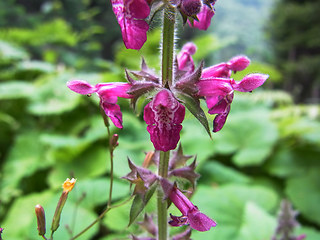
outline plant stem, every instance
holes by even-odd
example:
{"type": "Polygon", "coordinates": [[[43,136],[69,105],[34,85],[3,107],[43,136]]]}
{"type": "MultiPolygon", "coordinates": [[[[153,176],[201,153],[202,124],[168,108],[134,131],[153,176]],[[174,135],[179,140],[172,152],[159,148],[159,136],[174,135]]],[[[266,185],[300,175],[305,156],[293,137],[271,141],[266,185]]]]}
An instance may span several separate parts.
{"type": "MultiPolygon", "coordinates": [[[[174,55],[174,41],[175,27],[176,9],[167,2],[164,10],[163,17],[162,42],[162,86],[168,88],[172,85],[173,79],[173,75],[174,67],[173,63],[174,55]]],[[[157,192],[157,202],[158,224],[158,240],[167,240],[168,235],[167,224],[167,203],[164,199],[163,191],[159,188],[157,192]]],[[[170,154],[170,150],[166,152],[160,152],[160,158],[159,162],[158,175],[164,178],[167,178],[168,172],[168,166],[170,154]]]]}
{"type": "Polygon", "coordinates": [[[175,18],[176,16],[174,7],[167,3],[167,5],[164,10],[163,19],[162,41],[162,86],[165,87],[169,87],[172,85],[173,77],[173,69],[174,49],[174,45],[175,23],[175,18]]]}
{"type": "MultiPolygon", "coordinates": [[[[110,161],[110,180],[109,193],[109,197],[108,201],[107,206],[111,206],[112,199],[113,183],[113,173],[114,169],[113,158],[114,146],[111,145],[111,143],[109,143],[110,161]]],[[[111,138],[110,133],[109,126],[108,129],[109,139],[111,138]]]]}
{"type": "Polygon", "coordinates": [[[131,200],[132,200],[133,196],[133,194],[131,197],[126,200],[121,203],[118,204],[113,206],[107,206],[107,208],[99,215],[97,219],[96,219],[88,226],[79,233],[73,237],[69,239],[72,240],[73,240],[79,237],[83,234],[98,222],[104,217],[106,213],[107,213],[114,208],[120,207],[121,206],[125,204],[131,200]]]}
{"type": "MultiPolygon", "coordinates": [[[[167,203],[168,202],[164,201],[164,197],[162,189],[159,188],[157,192],[157,201],[158,221],[158,240],[167,240],[168,233],[167,232],[167,203]]],[[[158,172],[159,176],[166,178],[168,174],[168,165],[169,161],[170,151],[164,152],[161,151],[160,154],[159,167],[158,172]]]]}

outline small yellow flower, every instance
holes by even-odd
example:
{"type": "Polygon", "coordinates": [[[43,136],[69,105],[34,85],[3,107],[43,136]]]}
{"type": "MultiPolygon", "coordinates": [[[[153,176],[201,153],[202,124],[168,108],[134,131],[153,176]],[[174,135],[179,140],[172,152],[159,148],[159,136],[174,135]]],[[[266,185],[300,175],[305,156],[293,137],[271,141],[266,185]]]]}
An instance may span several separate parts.
{"type": "Polygon", "coordinates": [[[76,179],[72,178],[71,181],[68,177],[64,183],[63,182],[62,188],[63,186],[63,191],[67,193],[71,191],[73,188],[76,182],[76,179]]]}

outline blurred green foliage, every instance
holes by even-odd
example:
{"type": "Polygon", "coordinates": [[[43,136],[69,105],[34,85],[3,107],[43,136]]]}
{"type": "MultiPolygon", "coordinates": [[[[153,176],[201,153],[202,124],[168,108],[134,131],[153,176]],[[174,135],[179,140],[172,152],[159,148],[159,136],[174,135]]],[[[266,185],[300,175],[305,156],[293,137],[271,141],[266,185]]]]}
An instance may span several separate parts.
{"type": "Polygon", "coordinates": [[[273,10],[272,16],[267,27],[268,31],[275,54],[274,61],[284,75],[284,81],[280,86],[286,90],[292,92],[296,101],[303,102],[311,102],[315,103],[319,102],[320,82],[320,73],[319,69],[320,61],[320,31],[319,27],[320,21],[318,14],[320,10],[320,2],[313,0],[302,1],[292,0],[279,0],[273,10]]]}
{"type": "MultiPolygon", "coordinates": [[[[158,42],[161,32],[156,30],[148,33],[148,43],[139,51],[126,50],[122,45],[114,45],[114,62],[105,59],[97,53],[104,50],[102,43],[112,35],[104,32],[103,36],[96,36],[101,30],[97,17],[104,19],[100,5],[103,1],[77,1],[76,8],[72,9],[69,1],[52,1],[41,7],[45,13],[32,16],[27,15],[25,23],[19,18],[14,21],[15,26],[0,25],[0,215],[0,226],[4,228],[3,239],[37,239],[36,219],[34,213],[34,206],[39,203],[45,207],[48,230],[61,190],[61,185],[67,177],[75,177],[79,180],[71,193],[62,214],[61,228],[56,232],[55,239],[70,239],[70,233],[66,226],[75,234],[92,222],[102,210],[108,199],[109,177],[109,155],[107,149],[107,133],[100,115],[96,95],[89,98],[74,93],[66,88],[66,82],[72,79],[83,79],[93,84],[110,81],[124,81],[124,67],[134,70],[139,69],[142,55],[154,70],[159,71],[158,42]],[[80,18],[80,23],[70,16],[74,15],[80,18]]],[[[253,240],[270,239],[276,227],[276,217],[281,198],[288,198],[300,213],[298,220],[302,225],[298,232],[307,234],[307,240],[316,240],[320,238],[319,188],[320,184],[320,105],[295,105],[292,96],[284,92],[272,90],[272,85],[282,81],[283,77],[271,64],[254,62],[246,72],[234,74],[234,79],[240,79],[249,72],[270,73],[270,81],[263,89],[250,94],[237,93],[226,126],[210,139],[201,125],[193,117],[191,113],[186,114],[181,135],[181,142],[186,154],[197,154],[198,170],[201,174],[196,191],[192,200],[202,211],[216,220],[219,225],[207,233],[193,232],[192,239],[239,239],[253,240]]],[[[120,130],[112,126],[110,132],[119,134],[119,146],[115,152],[115,182],[113,194],[114,203],[121,202],[130,195],[129,184],[120,178],[128,173],[127,156],[138,164],[142,163],[145,151],[153,150],[146,127],[139,112],[143,109],[144,101],[140,102],[136,114],[131,110],[128,102],[120,99],[120,104],[123,111],[124,129],[120,130]]],[[[128,228],[131,201],[124,205],[110,211],[102,221],[79,239],[128,239],[129,233],[147,234],[134,223],[128,228]]],[[[199,61],[229,46],[233,40],[225,41],[215,35],[210,34],[194,38],[199,48],[194,60],[199,61]]],[[[4,5],[13,7],[7,12],[0,11],[1,24],[9,16],[28,11],[9,0],[4,5]]],[[[156,201],[152,198],[144,211],[151,212],[155,209],[156,201]]],[[[107,32],[111,31],[115,24],[104,22],[108,25],[107,32]]],[[[168,211],[180,215],[172,205],[168,211]]],[[[179,232],[181,228],[173,228],[171,232],[179,232]]],[[[214,117],[207,115],[211,122],[214,117]]]]}

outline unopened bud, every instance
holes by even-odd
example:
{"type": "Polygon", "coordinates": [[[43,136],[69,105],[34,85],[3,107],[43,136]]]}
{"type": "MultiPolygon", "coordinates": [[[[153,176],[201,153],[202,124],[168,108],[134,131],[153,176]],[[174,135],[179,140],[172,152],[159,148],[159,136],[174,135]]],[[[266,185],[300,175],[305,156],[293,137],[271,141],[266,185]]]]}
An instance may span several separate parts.
{"type": "Polygon", "coordinates": [[[180,8],[182,13],[183,13],[187,16],[193,16],[199,13],[201,9],[202,5],[202,1],[200,0],[182,0],[181,3],[180,8]]]}
{"type": "Polygon", "coordinates": [[[68,195],[68,193],[73,189],[75,182],[76,184],[76,179],[72,178],[71,181],[68,177],[64,183],[63,182],[62,188],[63,186],[63,191],[60,198],[55,211],[52,223],[51,228],[52,233],[56,231],[58,228],[60,224],[60,220],[62,211],[67,199],[68,195]]]}
{"type": "MultiPolygon", "coordinates": [[[[37,219],[37,227],[39,235],[43,236],[44,234],[45,236],[46,230],[46,225],[45,214],[44,210],[42,206],[38,204],[38,205],[35,206],[35,211],[37,219]]],[[[1,234],[1,230],[0,232],[1,234]]]]}
{"type": "Polygon", "coordinates": [[[119,137],[118,134],[113,134],[113,136],[111,137],[109,142],[111,147],[114,148],[118,146],[119,145],[118,140],[119,137]]]}

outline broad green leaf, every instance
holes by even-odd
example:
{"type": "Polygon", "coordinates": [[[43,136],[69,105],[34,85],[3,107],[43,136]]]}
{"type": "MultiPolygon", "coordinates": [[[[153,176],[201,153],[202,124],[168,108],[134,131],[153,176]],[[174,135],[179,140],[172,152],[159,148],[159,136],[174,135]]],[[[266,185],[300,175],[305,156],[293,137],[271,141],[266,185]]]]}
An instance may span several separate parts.
{"type": "Polygon", "coordinates": [[[194,116],[200,122],[207,132],[210,138],[211,138],[211,134],[209,124],[206,115],[200,106],[200,101],[197,99],[195,99],[190,96],[186,94],[179,93],[177,96],[179,100],[181,100],[183,103],[187,108],[194,116]]]}
{"type": "Polygon", "coordinates": [[[49,75],[40,79],[39,86],[31,99],[31,104],[27,107],[29,112],[35,115],[50,115],[59,114],[75,109],[79,103],[82,98],[84,100],[85,96],[75,93],[68,89],[66,85],[67,82],[73,79],[82,79],[96,81],[99,79],[99,76],[95,74],[89,75],[91,74],[76,75],[68,73],[64,73],[56,75],[49,75]]]}
{"type": "Polygon", "coordinates": [[[150,140],[150,136],[146,129],[146,125],[145,122],[141,121],[135,116],[133,114],[123,113],[123,129],[118,132],[119,138],[119,148],[118,146],[114,153],[114,158],[115,176],[121,177],[127,174],[130,170],[128,166],[127,158],[130,157],[137,165],[141,165],[145,157],[145,152],[152,151],[154,148],[150,140]]]}
{"type": "MultiPolygon", "coordinates": [[[[112,209],[106,214],[102,221],[107,227],[109,229],[115,232],[120,232],[123,234],[130,235],[130,233],[134,233],[137,228],[138,228],[137,224],[133,224],[129,227],[128,228],[130,209],[131,205],[133,201],[132,200],[120,206],[112,209]]],[[[117,202],[119,203],[115,203],[115,204],[119,204],[123,202],[117,202]]]]}
{"type": "Polygon", "coordinates": [[[251,182],[251,178],[246,175],[230,167],[228,167],[216,161],[212,161],[208,162],[208,161],[201,165],[201,167],[200,171],[201,179],[200,177],[201,182],[212,183],[212,182],[220,184],[235,183],[247,183],[251,182]]]}
{"type": "MultiPolygon", "coordinates": [[[[47,212],[51,210],[46,207],[49,201],[53,198],[55,194],[50,191],[46,191],[41,193],[31,194],[27,196],[24,196],[16,200],[10,208],[9,212],[4,220],[1,224],[5,229],[3,236],[6,239],[34,239],[38,237],[37,229],[35,221],[36,221],[35,210],[35,206],[38,204],[42,205],[45,209],[47,222],[51,223],[47,212]]],[[[47,229],[49,228],[47,225],[47,229]]]]}
{"type": "Polygon", "coordinates": [[[4,41],[0,40],[0,63],[1,61],[5,61],[20,60],[25,59],[28,57],[28,53],[23,49],[20,47],[16,46],[11,43],[4,41]]]}
{"type": "Polygon", "coordinates": [[[18,136],[15,141],[4,163],[3,168],[3,177],[0,185],[2,190],[0,198],[5,202],[11,200],[11,197],[19,195],[21,191],[19,187],[23,178],[28,177],[35,173],[36,171],[50,167],[53,163],[45,154],[45,148],[43,144],[39,141],[39,133],[35,131],[26,132],[18,136]]]}
{"type": "Polygon", "coordinates": [[[27,61],[21,62],[16,65],[16,71],[19,72],[29,72],[46,73],[53,73],[55,70],[55,66],[49,63],[41,61],[37,61],[33,60],[34,61],[27,61]]]}
{"type": "Polygon", "coordinates": [[[143,210],[153,195],[157,187],[157,184],[153,184],[150,188],[146,193],[144,197],[143,197],[139,194],[136,195],[132,203],[130,211],[130,220],[128,226],[130,226],[136,219],[143,210]]]}
{"type": "Polygon", "coordinates": [[[316,240],[320,239],[320,231],[319,231],[315,229],[310,227],[306,227],[302,226],[303,227],[298,227],[295,232],[295,236],[296,234],[297,236],[305,234],[307,236],[306,239],[309,240],[316,240]]]}
{"type": "Polygon", "coordinates": [[[250,111],[233,113],[231,108],[231,112],[223,129],[213,137],[216,145],[216,149],[218,153],[226,154],[227,153],[235,153],[232,158],[233,162],[239,167],[250,166],[256,166],[262,164],[272,152],[274,146],[278,138],[278,132],[274,123],[269,120],[270,116],[268,111],[260,110],[259,109],[250,111]]]}
{"type": "Polygon", "coordinates": [[[200,232],[194,231],[192,235],[193,239],[228,239],[243,240],[241,239],[251,240],[270,239],[274,231],[276,221],[266,212],[272,210],[277,207],[278,199],[276,193],[266,188],[257,186],[231,185],[227,185],[218,188],[199,186],[191,202],[198,206],[199,210],[218,222],[216,227],[207,232],[200,232]]]}
{"type": "Polygon", "coordinates": [[[288,177],[292,177],[304,174],[306,174],[308,171],[316,166],[320,167],[320,161],[316,156],[320,154],[319,150],[314,148],[303,145],[298,147],[294,146],[295,147],[284,145],[280,145],[268,160],[264,166],[265,169],[271,174],[283,178],[288,177]]]}
{"type": "Polygon", "coordinates": [[[95,144],[86,149],[83,153],[76,157],[71,161],[67,162],[63,161],[59,161],[59,159],[55,159],[55,163],[54,167],[49,174],[48,179],[49,185],[55,188],[61,186],[61,183],[63,183],[67,177],[74,177],[79,179],[83,179],[100,176],[108,171],[109,165],[110,167],[109,160],[109,154],[105,146],[102,146],[98,144],[95,144]]]}
{"type": "MultiPolygon", "coordinates": [[[[72,191],[72,195],[68,197],[68,201],[71,201],[75,203],[79,202],[79,206],[86,209],[93,209],[98,206],[106,206],[107,202],[109,198],[110,180],[109,178],[86,179],[82,179],[78,178],[75,187],[72,191]],[[80,202],[79,199],[83,199],[80,202]]],[[[114,179],[113,184],[113,189],[112,196],[113,202],[120,199],[129,196],[129,184],[123,180],[114,179]]]]}
{"type": "Polygon", "coordinates": [[[215,143],[212,139],[208,137],[206,130],[200,125],[193,115],[189,113],[190,114],[186,114],[185,120],[182,122],[183,128],[181,132],[181,144],[184,150],[184,154],[191,155],[197,154],[197,161],[200,165],[210,156],[214,154],[214,149],[215,143]]]}
{"type": "Polygon", "coordinates": [[[300,213],[302,215],[306,218],[319,224],[320,224],[320,210],[318,206],[320,201],[320,191],[319,193],[320,185],[320,176],[319,174],[320,168],[313,168],[308,172],[302,175],[290,178],[287,181],[286,192],[294,206],[300,213]]]}
{"type": "Polygon", "coordinates": [[[0,83],[0,100],[16,99],[21,98],[25,98],[29,97],[33,94],[34,90],[34,88],[33,84],[27,82],[17,81],[7,81],[9,82],[0,83]]]}

